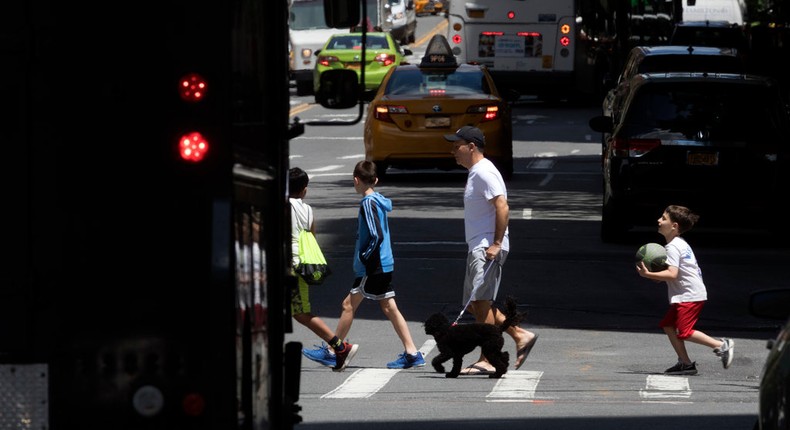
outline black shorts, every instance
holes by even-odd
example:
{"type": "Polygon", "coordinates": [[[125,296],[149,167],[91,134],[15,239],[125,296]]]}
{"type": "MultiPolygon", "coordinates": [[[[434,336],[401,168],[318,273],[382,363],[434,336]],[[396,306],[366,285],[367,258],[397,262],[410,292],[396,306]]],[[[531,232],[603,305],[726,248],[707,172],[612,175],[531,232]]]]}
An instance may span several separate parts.
{"type": "Polygon", "coordinates": [[[361,277],[355,279],[353,286],[350,292],[352,294],[361,293],[365,298],[373,300],[379,300],[394,297],[395,293],[391,283],[392,277],[392,272],[391,272],[361,277]]]}

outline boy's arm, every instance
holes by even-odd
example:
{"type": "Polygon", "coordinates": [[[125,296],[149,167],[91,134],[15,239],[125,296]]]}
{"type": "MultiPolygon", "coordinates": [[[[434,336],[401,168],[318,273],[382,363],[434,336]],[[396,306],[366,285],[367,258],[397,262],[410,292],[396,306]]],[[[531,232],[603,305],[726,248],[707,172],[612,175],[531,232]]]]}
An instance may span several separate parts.
{"type": "Polygon", "coordinates": [[[361,204],[362,218],[364,221],[362,228],[368,231],[366,242],[360,242],[359,257],[360,261],[365,265],[367,274],[374,274],[378,268],[377,259],[371,257],[378,255],[378,248],[383,239],[383,234],[377,208],[374,200],[370,199],[365,199],[361,204]]]}
{"type": "Polygon", "coordinates": [[[650,272],[643,262],[640,261],[636,266],[636,269],[640,276],[657,281],[672,281],[677,279],[679,271],[677,266],[669,266],[665,269],[661,271],[654,272],[650,272]]]}

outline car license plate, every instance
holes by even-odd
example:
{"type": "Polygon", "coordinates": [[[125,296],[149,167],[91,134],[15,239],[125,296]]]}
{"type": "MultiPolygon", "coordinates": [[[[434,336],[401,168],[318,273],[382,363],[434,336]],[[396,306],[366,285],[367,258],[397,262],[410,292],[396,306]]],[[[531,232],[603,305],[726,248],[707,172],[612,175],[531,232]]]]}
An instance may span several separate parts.
{"type": "Polygon", "coordinates": [[[347,69],[358,70],[361,68],[361,63],[357,62],[352,62],[354,63],[346,63],[346,67],[347,69]]]}
{"type": "Polygon", "coordinates": [[[688,152],[687,157],[687,165],[713,166],[718,165],[718,152],[709,153],[711,152],[688,152]]]}
{"type": "Polygon", "coordinates": [[[426,127],[429,128],[450,127],[450,117],[427,117],[425,123],[426,127]]]}

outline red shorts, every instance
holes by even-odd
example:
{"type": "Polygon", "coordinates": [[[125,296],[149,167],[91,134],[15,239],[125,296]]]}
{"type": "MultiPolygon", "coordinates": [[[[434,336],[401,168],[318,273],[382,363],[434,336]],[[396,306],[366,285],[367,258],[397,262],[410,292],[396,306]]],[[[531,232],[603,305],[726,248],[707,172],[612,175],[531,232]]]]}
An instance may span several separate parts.
{"type": "Polygon", "coordinates": [[[673,303],[661,321],[659,326],[662,328],[667,327],[675,327],[678,339],[685,339],[691,336],[694,332],[694,327],[701,311],[706,301],[695,302],[673,303]]]}

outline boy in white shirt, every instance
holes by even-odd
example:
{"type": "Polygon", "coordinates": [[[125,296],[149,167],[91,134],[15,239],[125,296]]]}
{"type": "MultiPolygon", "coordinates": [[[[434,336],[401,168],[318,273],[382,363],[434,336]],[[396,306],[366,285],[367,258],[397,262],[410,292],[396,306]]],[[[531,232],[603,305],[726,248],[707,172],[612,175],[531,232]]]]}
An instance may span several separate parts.
{"type": "Polygon", "coordinates": [[[700,217],[683,206],[669,205],[658,220],[658,231],[666,240],[665,248],[667,252],[666,269],[651,273],[642,261],[637,264],[636,269],[640,276],[657,281],[663,281],[667,284],[670,307],[660,323],[678,357],[678,363],[664,371],[666,375],[697,375],[696,362],[692,362],[686,349],[685,340],[712,348],[714,353],[720,357],[725,369],[729,368],[732,362],[734,353],[734,341],[728,338],[716,339],[694,328],[700,313],[707,300],[707,294],[701,271],[691,246],[680,236],[695,225],[700,217]]]}

